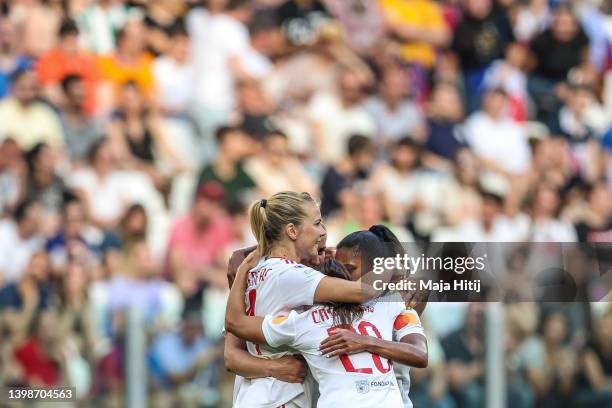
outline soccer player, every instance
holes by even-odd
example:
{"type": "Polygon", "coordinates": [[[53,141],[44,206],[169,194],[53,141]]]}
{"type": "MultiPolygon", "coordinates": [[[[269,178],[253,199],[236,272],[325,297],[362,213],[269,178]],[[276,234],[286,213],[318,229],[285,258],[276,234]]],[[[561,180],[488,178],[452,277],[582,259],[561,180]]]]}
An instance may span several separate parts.
{"type": "MultiPolygon", "coordinates": [[[[417,313],[410,315],[418,324],[411,327],[415,329],[409,332],[405,329],[400,338],[398,332],[394,333],[394,340],[404,343],[388,342],[371,336],[367,336],[345,329],[340,329],[333,332],[321,344],[321,352],[329,357],[366,351],[372,352],[398,363],[394,367],[399,387],[405,408],[413,408],[412,402],[409,397],[410,380],[409,373],[410,366],[427,366],[427,341],[420,325],[419,315],[423,312],[426,303],[427,293],[413,293],[408,301],[417,313]],[[411,352],[416,354],[416,361],[410,361],[411,352]]],[[[355,279],[368,273],[372,270],[375,257],[386,256],[394,257],[397,253],[402,253],[403,249],[398,239],[386,226],[376,225],[365,231],[359,231],[349,234],[338,243],[335,255],[336,260],[342,263],[355,279]]]]}
{"type": "MultiPolygon", "coordinates": [[[[307,259],[318,256],[318,244],[325,233],[318,206],[308,193],[280,192],[269,198],[257,201],[250,208],[251,227],[257,239],[262,257],[255,268],[261,273],[253,274],[246,292],[249,314],[262,316],[283,314],[288,315],[291,310],[316,303],[335,302],[348,302],[361,303],[373,297],[374,293],[365,289],[360,283],[326,276],[320,272],[298,263],[302,259],[307,259]]],[[[307,407],[311,405],[309,391],[300,384],[283,382],[273,377],[244,379],[234,402],[234,406],[269,407],[285,405],[285,407],[307,407]]],[[[279,358],[286,354],[263,348],[249,342],[247,348],[251,354],[268,358],[279,358]]],[[[229,322],[230,326],[225,328],[233,333],[233,323],[229,322]]]]}

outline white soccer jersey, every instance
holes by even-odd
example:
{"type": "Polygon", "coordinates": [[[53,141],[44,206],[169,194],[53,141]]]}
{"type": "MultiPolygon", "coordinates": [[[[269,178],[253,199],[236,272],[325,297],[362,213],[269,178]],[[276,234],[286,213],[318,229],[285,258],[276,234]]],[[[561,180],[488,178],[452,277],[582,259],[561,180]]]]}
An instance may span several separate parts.
{"type": "MultiPolygon", "coordinates": [[[[313,375],[319,384],[320,397],[317,406],[321,408],[349,405],[353,408],[382,406],[387,407],[403,407],[402,397],[396,379],[391,361],[380,356],[367,352],[330,358],[320,355],[318,346],[328,335],[333,326],[333,316],[331,307],[319,305],[301,313],[293,311],[287,316],[266,316],[263,325],[263,332],[269,345],[275,347],[287,346],[300,352],[306,360],[313,375]]],[[[412,314],[406,311],[403,303],[374,300],[363,305],[364,311],[363,317],[354,322],[351,329],[358,333],[374,336],[392,341],[394,326],[400,336],[403,329],[413,321],[412,314]]]]}
{"type": "MultiPolygon", "coordinates": [[[[254,269],[248,273],[245,297],[248,314],[257,316],[276,315],[286,315],[295,308],[313,305],[315,291],[321,279],[325,277],[322,273],[313,269],[284,258],[262,257],[254,269]]],[[[234,407],[276,408],[292,400],[295,406],[310,407],[310,397],[307,389],[301,384],[283,382],[271,377],[266,378],[242,379],[238,391],[235,390],[234,407]]],[[[277,358],[287,354],[287,350],[276,350],[267,346],[247,342],[247,348],[251,354],[263,358],[277,358]]]]}

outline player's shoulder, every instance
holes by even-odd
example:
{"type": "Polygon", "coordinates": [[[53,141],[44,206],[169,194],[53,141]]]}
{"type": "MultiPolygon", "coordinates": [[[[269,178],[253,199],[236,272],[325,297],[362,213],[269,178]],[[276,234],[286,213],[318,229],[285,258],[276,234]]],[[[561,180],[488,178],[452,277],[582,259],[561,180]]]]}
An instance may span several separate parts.
{"type": "Polygon", "coordinates": [[[399,313],[405,309],[405,303],[402,297],[397,293],[391,293],[372,299],[367,304],[371,305],[379,311],[383,311],[386,313],[399,313]]]}

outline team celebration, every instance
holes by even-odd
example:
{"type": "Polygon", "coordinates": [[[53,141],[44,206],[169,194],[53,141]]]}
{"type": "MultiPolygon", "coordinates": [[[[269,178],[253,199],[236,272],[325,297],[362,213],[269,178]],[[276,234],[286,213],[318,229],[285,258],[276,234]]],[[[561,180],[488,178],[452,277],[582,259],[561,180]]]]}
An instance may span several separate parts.
{"type": "Polygon", "coordinates": [[[123,408],[359,408],[612,408],[612,105],[612,0],[0,0],[0,407],[123,408]]]}

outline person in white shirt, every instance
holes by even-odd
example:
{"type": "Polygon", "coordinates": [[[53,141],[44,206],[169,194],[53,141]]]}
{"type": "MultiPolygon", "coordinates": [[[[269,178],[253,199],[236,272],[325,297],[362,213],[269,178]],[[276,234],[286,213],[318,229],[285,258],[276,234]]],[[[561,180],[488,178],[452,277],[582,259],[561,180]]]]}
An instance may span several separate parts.
{"type": "Polygon", "coordinates": [[[44,247],[44,241],[39,232],[42,214],[42,207],[36,201],[25,201],[17,206],[14,213],[14,220],[8,219],[0,221],[0,288],[6,284],[17,282],[22,278],[33,254],[44,247]]]}
{"type": "Polygon", "coordinates": [[[534,242],[577,242],[577,237],[576,232],[574,227],[571,223],[559,218],[560,200],[559,192],[553,186],[546,184],[540,184],[533,193],[533,200],[529,215],[523,214],[519,217],[522,229],[524,229],[525,239],[534,242]]]}
{"type": "Polygon", "coordinates": [[[426,131],[425,127],[424,114],[408,96],[409,84],[405,72],[399,68],[393,67],[384,72],[377,95],[369,98],[364,102],[364,107],[375,121],[377,126],[378,140],[386,146],[399,139],[408,136],[421,141],[425,138],[426,131]]]}
{"type": "Polygon", "coordinates": [[[468,219],[452,228],[447,228],[441,227],[435,230],[432,236],[432,242],[522,242],[524,239],[524,229],[518,219],[508,217],[502,213],[503,202],[503,198],[494,193],[482,191],[482,205],[478,218],[468,219]]]}
{"type": "Polygon", "coordinates": [[[495,88],[487,92],[484,97],[482,110],[474,113],[466,121],[464,130],[467,143],[474,151],[487,169],[505,175],[522,175],[528,170],[531,163],[531,154],[526,134],[522,127],[509,118],[506,113],[507,99],[506,93],[503,89],[495,88]]]}
{"type": "Polygon", "coordinates": [[[231,1],[227,8],[222,2],[209,2],[207,8],[195,8],[186,16],[187,28],[191,42],[191,57],[197,73],[197,80],[192,85],[195,93],[194,116],[204,136],[203,154],[207,155],[204,160],[214,157],[214,149],[213,133],[218,126],[228,124],[237,104],[235,81],[245,76],[243,57],[250,49],[249,33],[244,23],[249,20],[251,13],[251,3],[245,0],[231,1]]]}
{"type": "Polygon", "coordinates": [[[363,79],[355,72],[345,69],[340,73],[338,81],[340,89],[338,93],[322,92],[315,94],[310,101],[308,109],[313,128],[312,129],[314,146],[320,159],[327,164],[335,164],[346,155],[346,147],[348,139],[355,134],[360,134],[372,138],[376,131],[376,124],[370,115],[361,104],[364,96],[363,87],[363,79]]]}
{"type": "Polygon", "coordinates": [[[153,73],[158,94],[159,104],[162,109],[164,126],[172,137],[173,143],[182,162],[189,168],[197,168],[199,164],[199,156],[195,124],[190,115],[190,106],[195,98],[193,85],[197,77],[197,72],[193,63],[189,58],[189,39],[186,31],[182,28],[176,28],[170,35],[171,46],[167,53],[156,58],[153,64],[153,73]]]}
{"type": "Polygon", "coordinates": [[[127,207],[130,203],[122,181],[121,174],[113,168],[112,153],[110,142],[106,140],[101,140],[93,146],[89,154],[90,166],[75,171],[71,174],[67,184],[79,194],[86,204],[93,223],[102,228],[112,228],[116,226],[127,207]]]}

